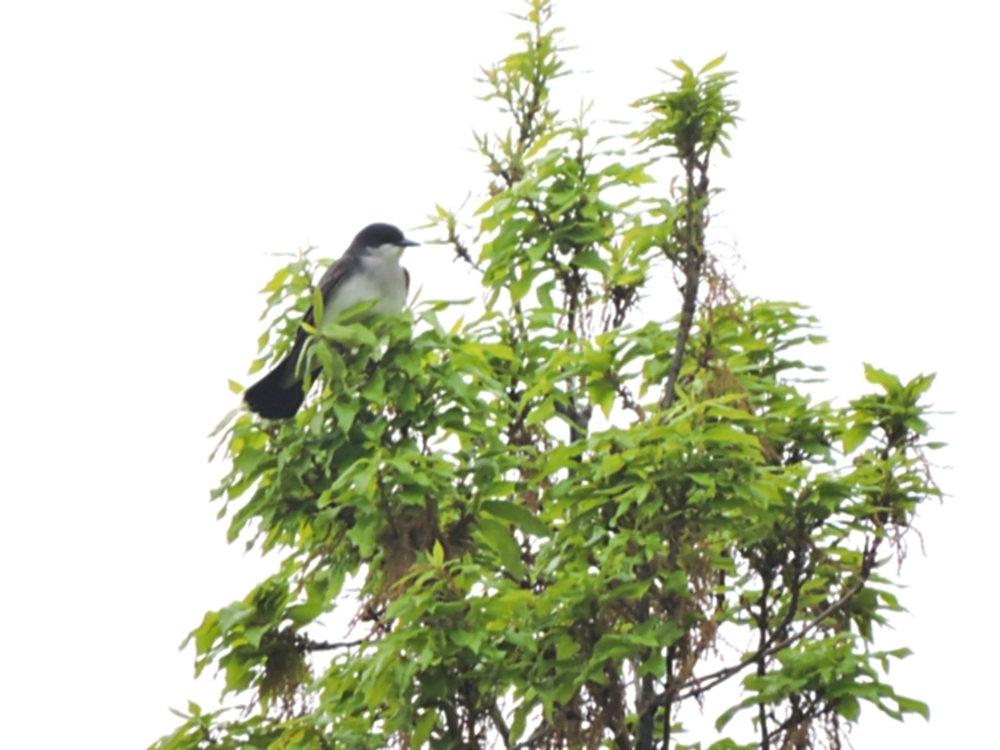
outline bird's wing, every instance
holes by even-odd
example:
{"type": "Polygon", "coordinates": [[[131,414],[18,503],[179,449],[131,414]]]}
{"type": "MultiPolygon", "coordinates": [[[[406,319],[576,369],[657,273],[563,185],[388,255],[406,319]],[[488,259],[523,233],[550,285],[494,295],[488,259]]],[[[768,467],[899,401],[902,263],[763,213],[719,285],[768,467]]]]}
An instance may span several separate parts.
{"type": "MultiPolygon", "coordinates": [[[[351,254],[345,254],[332,264],[326,271],[321,278],[318,285],[324,304],[328,304],[336,291],[346,278],[352,274],[360,263],[360,259],[356,256],[351,254]]],[[[302,346],[308,337],[308,333],[300,325],[298,329],[292,351],[297,359],[302,346]]],[[[310,306],[303,317],[301,322],[309,325],[316,326],[313,306],[310,306]]]]}
{"type": "MultiPolygon", "coordinates": [[[[348,254],[341,257],[328,268],[321,278],[318,285],[321,296],[325,305],[329,304],[333,296],[345,279],[356,271],[361,262],[357,256],[348,254]]],[[[303,322],[314,326],[314,309],[311,305],[303,318],[303,322]]]]}

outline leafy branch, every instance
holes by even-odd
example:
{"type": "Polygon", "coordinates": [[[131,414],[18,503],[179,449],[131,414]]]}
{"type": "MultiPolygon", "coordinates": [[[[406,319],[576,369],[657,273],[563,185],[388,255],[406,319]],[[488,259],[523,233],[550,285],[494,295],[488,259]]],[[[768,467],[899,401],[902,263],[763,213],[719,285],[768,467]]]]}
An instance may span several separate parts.
{"type": "MultiPolygon", "coordinates": [[[[920,503],[939,494],[927,469],[927,375],[906,381],[870,365],[864,372],[874,391],[839,405],[813,402],[800,381],[818,337],[815,320],[797,305],[747,298],[721,273],[711,250],[712,160],[726,150],[738,107],[720,57],[697,71],[677,60],[665,90],[635,102],[646,122],[631,134],[596,132],[586,106],[575,120],[563,120],[551,102],[551,88],[568,72],[549,0],[527,0],[515,51],[483,71],[486,95],[509,119],[506,131],[475,137],[488,174],[478,207],[437,208],[429,225],[457,259],[477,269],[487,302],[485,311],[433,300],[399,316],[346,321],[315,332],[305,353],[320,375],[297,417],[275,424],[236,411],[217,430],[228,471],[212,495],[230,522],[229,537],[279,557],[278,570],[240,599],[207,614],[190,635],[198,670],[218,669],[231,710],[181,712],[182,726],[156,744],[156,750],[287,747],[561,748],[609,745],[622,750],[674,747],[686,706],[739,675],[746,697],[719,717],[720,728],[747,708],[765,749],[823,731],[835,745],[866,699],[896,718],[928,709],[885,683],[888,660],[906,653],[873,651],[879,627],[900,606],[877,552],[899,548],[920,503]],[[639,315],[642,296],[663,295],[654,269],[665,260],[679,285],[679,307],[669,319],[644,319],[639,315]],[[312,639],[323,619],[343,610],[371,627],[366,638],[312,639]],[[743,637],[754,651],[707,673],[702,665],[723,640],[743,637]],[[343,595],[346,580],[358,581],[357,595],[343,595]]],[[[260,365],[285,352],[309,303],[317,265],[306,255],[291,259],[267,285],[260,365]]]]}

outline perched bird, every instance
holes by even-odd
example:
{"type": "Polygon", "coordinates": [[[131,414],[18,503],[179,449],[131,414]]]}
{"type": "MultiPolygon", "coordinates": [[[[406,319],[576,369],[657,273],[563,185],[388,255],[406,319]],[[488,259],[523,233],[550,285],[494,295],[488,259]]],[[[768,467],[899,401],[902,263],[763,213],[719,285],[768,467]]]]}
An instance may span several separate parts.
{"type": "MultiPolygon", "coordinates": [[[[409,285],[409,273],[398,263],[405,248],[420,244],[406,238],[398,228],[389,224],[375,223],[366,227],[358,233],[342,257],[330,266],[319,282],[319,290],[323,300],[322,320],[317,324],[314,320],[314,311],[311,306],[303,318],[303,322],[319,328],[335,319],[339,313],[364,301],[377,300],[371,311],[378,314],[396,314],[404,308],[409,285]]],[[[291,350],[285,358],[259,381],[245,391],[244,400],[250,409],[266,419],[283,419],[293,417],[305,399],[302,376],[296,372],[299,358],[308,337],[307,332],[300,327],[291,350]]]]}

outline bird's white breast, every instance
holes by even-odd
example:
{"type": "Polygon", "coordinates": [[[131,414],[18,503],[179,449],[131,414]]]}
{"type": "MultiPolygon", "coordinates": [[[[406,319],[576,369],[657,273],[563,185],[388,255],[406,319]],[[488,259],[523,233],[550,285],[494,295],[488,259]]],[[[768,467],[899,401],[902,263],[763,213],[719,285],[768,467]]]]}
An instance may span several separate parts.
{"type": "Polygon", "coordinates": [[[323,324],[333,322],[338,314],[363,301],[378,300],[372,311],[383,315],[398,314],[405,306],[407,290],[404,271],[395,258],[386,258],[374,256],[361,257],[361,272],[344,281],[334,293],[332,300],[328,300],[324,309],[323,324]]]}

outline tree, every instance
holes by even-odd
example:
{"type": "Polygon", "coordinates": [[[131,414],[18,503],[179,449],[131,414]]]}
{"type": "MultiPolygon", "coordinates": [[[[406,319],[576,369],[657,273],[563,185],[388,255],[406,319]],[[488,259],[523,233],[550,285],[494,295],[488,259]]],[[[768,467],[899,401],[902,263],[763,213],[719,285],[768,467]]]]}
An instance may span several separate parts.
{"type": "MultiPolygon", "coordinates": [[[[696,70],[677,60],[669,89],[635,102],[644,123],[632,134],[596,138],[585,115],[567,122],[550,105],[550,85],[565,73],[549,0],[529,0],[518,50],[484,72],[489,94],[511,121],[507,133],[476,137],[491,176],[487,198],[475,212],[471,242],[459,216],[439,207],[433,219],[447,245],[480,273],[487,300],[481,312],[468,303],[431,302],[404,316],[371,320],[348,317],[316,334],[303,373],[322,366],[321,386],[293,421],[267,422],[242,411],[219,425],[231,469],[213,495],[231,516],[229,536],[281,557],[280,570],[240,600],[212,613],[191,633],[198,672],[213,666],[225,673],[225,694],[251,696],[247,706],[209,711],[190,705],[178,730],[153,745],[160,750],[199,748],[534,747],[701,748],[678,741],[682,709],[728,681],[742,679],[743,700],[720,715],[716,726],[753,732],[753,743],[723,737],[711,748],[838,746],[866,702],[895,717],[928,713],[923,703],[897,694],[884,678],[890,661],[908,652],[875,650],[876,630],[899,605],[889,575],[919,502],[939,495],[928,472],[924,395],[932,376],[904,381],[871,365],[864,370],[875,390],[840,406],[812,401],[804,388],[813,371],[804,358],[821,340],[803,307],[745,298],[721,270],[706,240],[711,204],[710,159],[722,153],[738,118],[722,57],[696,70]],[[644,295],[673,295],[656,266],[666,264],[677,282],[679,314],[667,320],[643,320],[637,305],[644,295]],[[324,614],[354,606],[359,637],[335,642],[317,637],[324,614]],[[361,581],[357,599],[340,596],[349,578],[361,581]],[[447,329],[440,318],[466,314],[447,329]],[[751,644],[736,655],[726,643],[751,644]]],[[[308,254],[278,271],[265,289],[272,318],[256,368],[284,355],[310,298],[316,267],[308,254]]]]}

